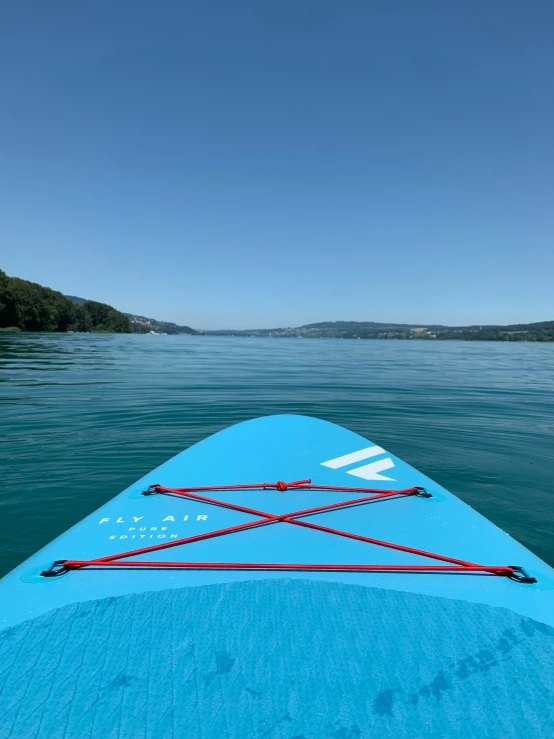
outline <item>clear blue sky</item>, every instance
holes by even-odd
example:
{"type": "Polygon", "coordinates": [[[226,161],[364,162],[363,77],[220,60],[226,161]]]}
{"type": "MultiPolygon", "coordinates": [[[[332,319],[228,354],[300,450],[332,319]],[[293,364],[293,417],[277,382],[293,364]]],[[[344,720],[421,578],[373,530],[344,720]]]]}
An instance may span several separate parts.
{"type": "Polygon", "coordinates": [[[554,320],[554,5],[548,1],[494,0],[370,0],[147,0],[22,0],[0,6],[0,265],[6,272],[70,293],[107,302],[120,309],[203,328],[288,326],[326,319],[459,323],[554,320]]]}

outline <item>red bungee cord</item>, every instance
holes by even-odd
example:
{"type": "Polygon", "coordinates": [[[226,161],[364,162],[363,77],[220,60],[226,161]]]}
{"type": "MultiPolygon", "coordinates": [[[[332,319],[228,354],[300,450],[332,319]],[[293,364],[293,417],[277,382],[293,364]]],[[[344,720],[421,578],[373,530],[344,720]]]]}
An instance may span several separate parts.
{"type": "Polygon", "coordinates": [[[41,574],[46,577],[59,576],[71,570],[79,570],[87,568],[132,567],[145,569],[168,568],[195,570],[266,570],[373,572],[454,573],[479,573],[506,577],[520,582],[531,583],[537,581],[518,566],[496,566],[482,565],[414,548],[319,525],[298,519],[324,512],[392,498],[414,496],[428,498],[432,496],[421,487],[414,487],[401,490],[388,490],[312,485],[310,479],[288,483],[282,482],[239,485],[180,488],[170,488],[159,485],[150,485],[143,495],[167,494],[181,497],[258,516],[254,521],[160,544],[88,560],[57,560],[41,574]],[[149,561],[129,561],[129,557],[145,554],[275,523],[286,523],[441,561],[448,564],[438,565],[307,564],[271,563],[199,562],[149,561]],[[256,489],[275,489],[283,493],[290,489],[362,493],[366,496],[327,505],[276,515],[228,502],[210,498],[199,494],[210,491],[251,490],[256,489]]]}

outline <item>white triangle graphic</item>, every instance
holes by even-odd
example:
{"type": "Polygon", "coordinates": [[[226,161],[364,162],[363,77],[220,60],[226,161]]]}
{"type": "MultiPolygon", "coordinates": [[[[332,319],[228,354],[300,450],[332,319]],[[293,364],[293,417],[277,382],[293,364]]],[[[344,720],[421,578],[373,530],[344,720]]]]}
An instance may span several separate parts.
{"type": "Polygon", "coordinates": [[[395,466],[393,461],[389,457],[376,461],[347,472],[349,474],[368,480],[377,480],[394,481],[394,478],[379,474],[382,471],[393,468],[395,466]]]}
{"type": "Polygon", "coordinates": [[[330,468],[335,469],[355,463],[371,457],[386,453],[384,449],[378,446],[372,446],[321,463],[322,465],[330,468]]]}

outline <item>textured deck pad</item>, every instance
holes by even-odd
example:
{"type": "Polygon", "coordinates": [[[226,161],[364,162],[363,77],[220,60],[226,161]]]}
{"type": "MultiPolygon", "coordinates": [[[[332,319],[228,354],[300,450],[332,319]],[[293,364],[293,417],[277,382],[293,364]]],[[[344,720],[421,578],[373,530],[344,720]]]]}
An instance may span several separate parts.
{"type": "Polygon", "coordinates": [[[302,579],[270,579],[172,589],[115,597],[65,606],[0,633],[0,739],[354,739],[477,738],[552,739],[554,722],[554,629],[505,609],[425,595],[302,579]]]}

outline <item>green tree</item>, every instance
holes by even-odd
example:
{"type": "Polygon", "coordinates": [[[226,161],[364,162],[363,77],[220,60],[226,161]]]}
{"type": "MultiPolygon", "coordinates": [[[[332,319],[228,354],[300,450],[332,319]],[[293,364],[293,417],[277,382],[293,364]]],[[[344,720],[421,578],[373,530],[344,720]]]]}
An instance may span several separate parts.
{"type": "Polygon", "coordinates": [[[15,327],[27,331],[51,332],[84,331],[133,332],[129,319],[111,306],[93,301],[87,301],[80,307],[59,292],[25,280],[9,277],[0,269],[0,328],[15,327]]]}
{"type": "Polygon", "coordinates": [[[17,319],[13,296],[10,287],[10,278],[0,269],[0,328],[11,327],[17,326],[17,319]]]}
{"type": "Polygon", "coordinates": [[[123,333],[128,333],[132,332],[132,328],[129,319],[121,313],[108,305],[94,301],[86,301],[81,308],[90,316],[93,331],[99,331],[123,333]]]}

